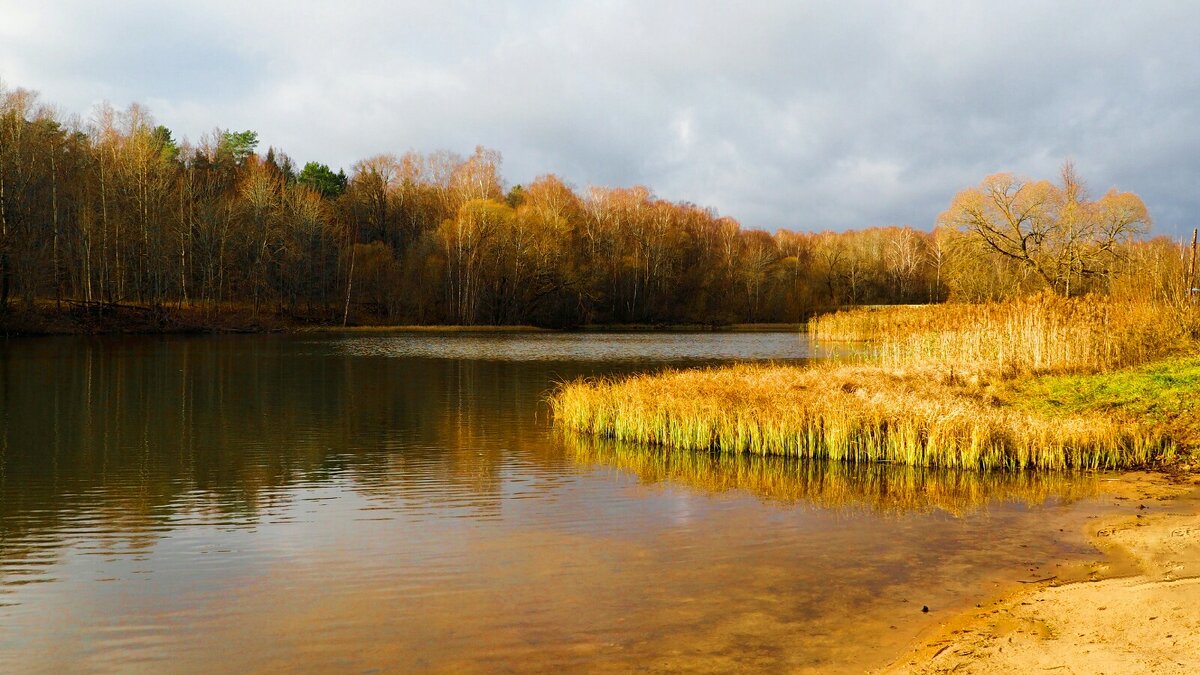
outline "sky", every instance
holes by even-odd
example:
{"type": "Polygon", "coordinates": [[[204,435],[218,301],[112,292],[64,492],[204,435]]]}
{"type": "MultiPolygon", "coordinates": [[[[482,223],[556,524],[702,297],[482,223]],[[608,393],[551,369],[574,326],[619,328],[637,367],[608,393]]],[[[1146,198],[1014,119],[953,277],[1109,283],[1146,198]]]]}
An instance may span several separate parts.
{"type": "Polygon", "coordinates": [[[1055,178],[1063,161],[1070,158],[1095,197],[1113,187],[1141,194],[1161,235],[1181,236],[1200,223],[1200,2],[797,2],[725,2],[650,0],[622,2],[370,2],[108,0],[102,2],[0,0],[0,81],[40,92],[43,100],[86,120],[97,102],[142,103],[179,138],[197,139],[216,128],[257,130],[262,145],[279,147],[300,164],[312,159],[349,170],[355,161],[375,154],[450,150],[467,156],[477,144],[499,150],[510,186],[552,172],[576,187],[646,185],[659,197],[707,206],[752,228],[817,231],[900,224],[929,230],[955,193],[1000,170],[1034,178],[1055,178]]]}

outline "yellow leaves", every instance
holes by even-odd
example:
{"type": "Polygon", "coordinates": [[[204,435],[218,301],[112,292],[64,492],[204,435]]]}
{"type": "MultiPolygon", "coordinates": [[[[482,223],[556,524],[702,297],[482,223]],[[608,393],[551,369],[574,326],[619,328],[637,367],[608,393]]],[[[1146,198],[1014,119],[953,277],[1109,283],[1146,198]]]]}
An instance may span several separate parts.
{"type": "Polygon", "coordinates": [[[1063,190],[1046,180],[1027,182],[1019,186],[1013,194],[1013,203],[1021,212],[1034,213],[1040,217],[1051,219],[1056,218],[1066,201],[1066,194],[1063,190]]]}
{"type": "Polygon", "coordinates": [[[972,188],[958,192],[951,202],[950,207],[938,217],[938,226],[958,229],[970,227],[983,220],[987,199],[982,188],[972,188]]]}
{"type": "Polygon", "coordinates": [[[262,162],[252,159],[246,163],[238,188],[238,193],[254,211],[264,211],[276,205],[282,186],[282,178],[262,162]]]}
{"type": "Polygon", "coordinates": [[[1077,288],[1084,279],[1106,276],[1117,245],[1146,230],[1150,220],[1144,204],[1135,194],[1111,191],[1098,201],[1088,201],[1070,163],[1063,168],[1061,186],[1045,180],[1035,181],[1017,177],[1009,172],[987,176],[978,187],[959,192],[937,222],[942,226],[955,228],[974,237],[993,253],[1018,263],[1040,276],[1048,286],[1059,292],[1071,293],[1073,278],[1077,288]]]}
{"type": "Polygon", "coordinates": [[[455,218],[444,221],[438,229],[438,234],[445,244],[456,248],[477,246],[480,242],[500,230],[511,226],[515,216],[515,211],[505,203],[488,199],[474,199],[466,202],[460,206],[455,218]]]}
{"type": "Polygon", "coordinates": [[[316,189],[303,184],[297,183],[287,187],[283,194],[283,206],[285,214],[285,221],[291,223],[294,227],[310,233],[320,230],[326,219],[326,205],[320,193],[316,189]]]}
{"type": "Polygon", "coordinates": [[[1096,217],[1105,231],[1113,234],[1127,232],[1145,233],[1152,223],[1146,206],[1136,194],[1128,192],[1119,192],[1113,187],[1100,199],[1095,203],[1096,217]]]}
{"type": "Polygon", "coordinates": [[[483,198],[466,201],[459,209],[458,215],[460,219],[465,218],[469,219],[473,218],[489,220],[508,219],[513,217],[515,211],[504,202],[483,198]]]}
{"type": "Polygon", "coordinates": [[[497,200],[501,198],[499,171],[501,156],[498,151],[477,146],[473,155],[455,168],[450,178],[451,189],[462,202],[481,200],[497,200]]]}
{"type": "Polygon", "coordinates": [[[980,189],[989,194],[1006,194],[1018,188],[1023,181],[1019,180],[1014,174],[1005,172],[988,175],[980,184],[980,189]]]}
{"type": "Polygon", "coordinates": [[[538,178],[526,188],[524,202],[518,209],[517,215],[521,225],[540,233],[544,231],[551,236],[564,238],[569,235],[572,223],[582,219],[583,206],[580,200],[566,184],[554,175],[546,175],[538,178]]]}

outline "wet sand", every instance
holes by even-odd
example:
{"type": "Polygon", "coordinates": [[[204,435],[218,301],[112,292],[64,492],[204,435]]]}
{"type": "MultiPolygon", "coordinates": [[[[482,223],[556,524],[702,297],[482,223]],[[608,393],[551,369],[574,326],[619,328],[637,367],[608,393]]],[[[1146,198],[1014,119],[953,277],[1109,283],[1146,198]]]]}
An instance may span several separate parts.
{"type": "Polygon", "coordinates": [[[918,639],[917,646],[882,672],[1037,672],[1074,673],[1123,672],[1200,673],[1200,476],[1171,479],[1160,475],[1132,474],[1122,478],[1115,497],[1128,505],[1121,515],[1097,519],[1087,526],[1087,533],[1104,555],[1104,560],[1066,566],[1062,572],[1003,597],[978,605],[973,611],[950,618],[918,639]]]}

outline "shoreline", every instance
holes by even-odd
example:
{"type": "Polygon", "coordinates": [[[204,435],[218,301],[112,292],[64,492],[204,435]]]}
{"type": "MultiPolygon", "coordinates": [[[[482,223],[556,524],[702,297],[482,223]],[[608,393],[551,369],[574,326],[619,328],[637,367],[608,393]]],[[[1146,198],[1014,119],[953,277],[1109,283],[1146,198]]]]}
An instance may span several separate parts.
{"type": "Polygon", "coordinates": [[[882,673],[1007,672],[1059,671],[1064,672],[1200,672],[1200,475],[1125,474],[1118,478],[1114,498],[1129,505],[1121,514],[1097,519],[1085,526],[1085,533],[1098,551],[1094,561],[1067,565],[1057,576],[1032,582],[1025,588],[1009,588],[923,633],[906,648],[905,653],[877,671],[882,673]]]}
{"type": "Polygon", "coordinates": [[[396,332],[453,333],[589,333],[718,332],[741,333],[766,332],[803,332],[807,325],[802,322],[710,324],[696,323],[634,324],[603,323],[564,327],[547,327],[517,324],[507,325],[480,324],[464,325],[442,324],[355,324],[343,326],[338,323],[262,310],[256,312],[246,307],[227,307],[219,309],[202,306],[171,306],[153,307],[134,304],[87,304],[68,302],[61,308],[53,307],[53,302],[39,302],[34,309],[11,307],[7,315],[0,315],[0,338],[81,335],[181,335],[301,333],[379,333],[396,332]]]}
{"type": "MultiPolygon", "coordinates": [[[[1173,427],[1167,419],[1154,424],[1088,399],[1068,409],[1047,397],[1006,391],[1012,384],[999,378],[965,378],[951,367],[924,366],[905,369],[833,362],[803,365],[746,363],[628,375],[620,378],[578,379],[560,384],[548,399],[554,423],[568,432],[675,450],[759,454],[860,463],[884,462],[956,469],[1004,470],[1113,469],[1169,465],[1195,443],[1187,429],[1173,427]]],[[[1123,377],[1146,381],[1157,373],[1158,363],[1147,369],[1123,371],[1123,377]]],[[[1199,358],[1160,367],[1200,374],[1199,358]]],[[[1162,388],[1140,391],[1128,404],[1150,401],[1162,388]]],[[[1194,397],[1196,389],[1188,379],[1178,393],[1194,397]]],[[[1190,412],[1197,402],[1189,401],[1178,412],[1190,412]]]]}

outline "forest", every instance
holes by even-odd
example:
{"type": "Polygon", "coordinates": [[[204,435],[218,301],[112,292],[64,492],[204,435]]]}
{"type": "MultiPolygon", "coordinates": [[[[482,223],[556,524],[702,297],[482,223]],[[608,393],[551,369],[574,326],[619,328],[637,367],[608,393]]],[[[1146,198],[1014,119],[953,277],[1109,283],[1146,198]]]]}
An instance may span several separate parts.
{"type": "Polygon", "coordinates": [[[763,232],[697,204],[659,199],[647,186],[576,188],[554,174],[509,187],[501,175],[501,153],[480,147],[467,157],[448,152],[381,154],[354,163],[348,174],[315,160],[300,166],[279,148],[259,152],[256,132],[217,129],[194,143],[181,142],[137,103],[120,110],[101,104],[85,119],[64,116],[26,89],[0,89],[0,313],[135,307],[268,314],[296,323],[582,326],[592,324],[708,324],[796,322],[842,306],[995,299],[1043,291],[1069,296],[1093,293],[1177,300],[1189,261],[1182,243],[1147,237],[1151,217],[1137,195],[1112,191],[1093,201],[1068,163],[1059,184],[999,174],[959,193],[929,230],[898,224],[841,232],[822,231],[799,214],[793,229],[763,232]]]}

